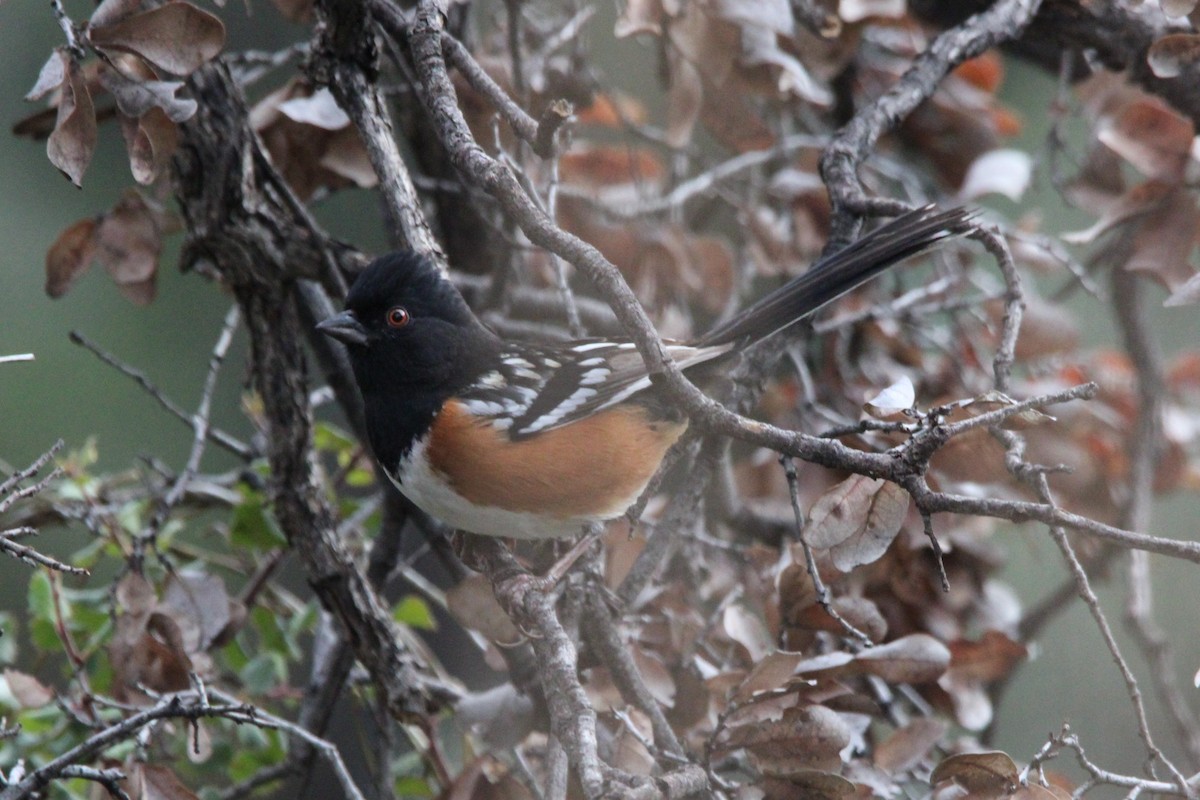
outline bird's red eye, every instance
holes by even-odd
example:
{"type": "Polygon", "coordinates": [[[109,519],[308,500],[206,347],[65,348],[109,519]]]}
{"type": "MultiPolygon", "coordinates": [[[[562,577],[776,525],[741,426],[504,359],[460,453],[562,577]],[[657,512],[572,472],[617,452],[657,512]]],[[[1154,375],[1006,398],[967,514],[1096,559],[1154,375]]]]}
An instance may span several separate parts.
{"type": "Polygon", "coordinates": [[[392,308],[387,312],[386,319],[388,326],[395,328],[401,328],[405,326],[409,323],[411,318],[409,312],[403,307],[398,306],[392,308]]]}

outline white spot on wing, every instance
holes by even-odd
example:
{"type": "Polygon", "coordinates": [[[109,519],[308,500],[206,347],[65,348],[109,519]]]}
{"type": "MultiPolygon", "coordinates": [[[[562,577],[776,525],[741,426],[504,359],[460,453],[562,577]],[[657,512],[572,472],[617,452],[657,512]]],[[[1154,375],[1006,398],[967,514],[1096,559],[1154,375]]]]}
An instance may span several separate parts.
{"type": "Polygon", "coordinates": [[[513,374],[517,377],[522,378],[537,383],[541,383],[544,379],[542,375],[531,368],[517,368],[513,370],[513,374]]]}
{"type": "Polygon", "coordinates": [[[504,375],[499,371],[493,370],[483,375],[478,379],[477,384],[490,388],[501,388],[507,385],[507,381],[504,375]]]}
{"type": "Polygon", "coordinates": [[[580,381],[581,385],[592,385],[602,383],[611,373],[609,369],[600,367],[588,371],[581,376],[580,381]]]}

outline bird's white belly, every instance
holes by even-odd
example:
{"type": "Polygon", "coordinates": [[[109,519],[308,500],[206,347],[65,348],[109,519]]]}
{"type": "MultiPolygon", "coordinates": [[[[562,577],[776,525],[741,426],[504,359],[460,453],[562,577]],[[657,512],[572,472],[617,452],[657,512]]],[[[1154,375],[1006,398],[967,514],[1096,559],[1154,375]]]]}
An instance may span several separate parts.
{"type": "Polygon", "coordinates": [[[513,511],[494,506],[479,505],[463,497],[441,475],[431,468],[425,452],[428,439],[422,438],[416,442],[407,456],[401,460],[398,471],[399,480],[388,470],[388,475],[397,489],[422,510],[454,528],[484,535],[528,539],[569,538],[580,534],[585,523],[599,520],[579,518],[557,519],[522,511],[513,511]]]}

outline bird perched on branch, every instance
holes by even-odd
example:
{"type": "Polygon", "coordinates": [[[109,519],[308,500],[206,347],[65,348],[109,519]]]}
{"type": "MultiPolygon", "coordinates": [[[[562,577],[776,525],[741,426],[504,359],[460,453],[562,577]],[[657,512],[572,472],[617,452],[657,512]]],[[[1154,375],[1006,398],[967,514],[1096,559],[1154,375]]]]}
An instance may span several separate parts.
{"type": "MultiPolygon", "coordinates": [[[[584,524],[618,518],[635,502],[657,470],[665,454],[685,430],[688,421],[654,386],[634,343],[624,338],[597,338],[541,345],[503,341],[477,318],[449,279],[429,260],[413,252],[397,252],[378,259],[359,275],[346,299],[346,310],[316,326],[346,345],[364,403],[369,444],[389,479],[417,506],[455,528],[488,535],[535,539],[578,535],[584,524]]],[[[820,262],[692,343],[666,343],[665,349],[683,371],[731,357],[749,345],[787,327],[902,260],[972,229],[972,213],[960,208],[943,212],[927,207],[903,215],[820,262]]]]}

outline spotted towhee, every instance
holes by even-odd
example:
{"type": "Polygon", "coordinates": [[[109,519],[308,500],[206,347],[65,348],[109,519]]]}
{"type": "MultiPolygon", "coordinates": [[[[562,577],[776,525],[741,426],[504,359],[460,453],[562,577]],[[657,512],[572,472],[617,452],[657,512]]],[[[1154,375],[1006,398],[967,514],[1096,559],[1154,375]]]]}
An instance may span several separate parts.
{"type": "MultiPolygon", "coordinates": [[[[346,299],[345,311],[318,324],[319,330],[346,343],[365,406],[367,431],[374,454],[393,483],[417,506],[453,527],[484,534],[535,539],[578,535],[584,523],[615,519],[633,504],[657,470],[664,455],[685,430],[688,420],[655,391],[640,354],[627,338],[599,338],[540,345],[503,341],[477,318],[452,283],[428,260],[412,252],[397,252],[378,259],[359,275],[346,299]]],[[[899,217],[829,257],[690,344],[668,343],[666,349],[683,371],[725,357],[788,326],[902,260],[972,228],[972,214],[962,208],[940,212],[928,206],[899,217]]]]}

